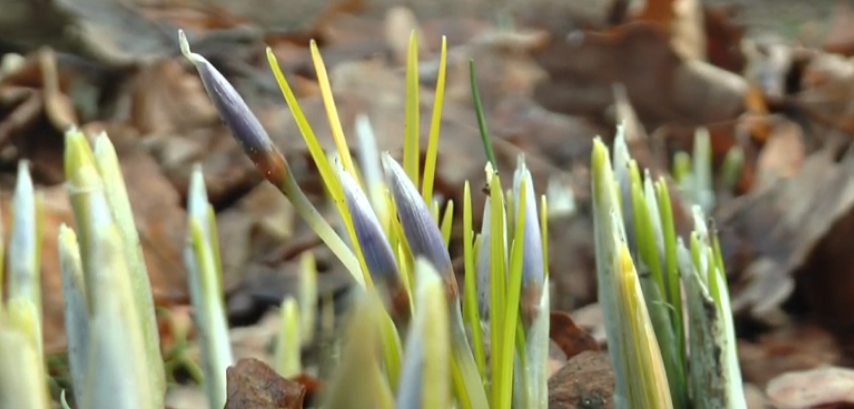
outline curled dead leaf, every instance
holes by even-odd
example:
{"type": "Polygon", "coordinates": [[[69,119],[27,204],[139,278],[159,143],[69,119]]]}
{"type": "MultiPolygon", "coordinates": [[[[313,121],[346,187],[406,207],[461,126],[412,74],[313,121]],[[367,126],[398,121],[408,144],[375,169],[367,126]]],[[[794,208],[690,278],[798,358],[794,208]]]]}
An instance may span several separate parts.
{"type": "Polygon", "coordinates": [[[597,342],[584,330],[576,326],[571,316],[567,313],[559,311],[552,311],[550,315],[550,337],[561,349],[569,359],[586,351],[600,351],[597,342]]]}
{"type": "Polygon", "coordinates": [[[227,368],[227,400],[224,409],[302,409],[305,392],[305,387],[297,382],[288,380],[280,376],[266,364],[259,360],[252,358],[245,358],[238,361],[236,365],[227,368]]]}
{"type": "Polygon", "coordinates": [[[854,404],[854,370],[840,367],[826,367],[806,371],[792,372],[783,374],[771,381],[768,386],[766,392],[770,399],[781,409],[794,409],[824,407],[828,405],[854,404]]]}

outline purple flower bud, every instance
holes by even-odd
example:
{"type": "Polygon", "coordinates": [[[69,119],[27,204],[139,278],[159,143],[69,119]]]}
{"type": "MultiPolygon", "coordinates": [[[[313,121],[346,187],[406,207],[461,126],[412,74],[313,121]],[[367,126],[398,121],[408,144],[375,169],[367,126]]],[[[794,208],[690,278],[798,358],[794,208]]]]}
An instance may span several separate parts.
{"type": "Polygon", "coordinates": [[[525,321],[529,324],[537,316],[543,289],[545,274],[545,263],[543,259],[543,252],[541,232],[539,222],[537,201],[535,196],[531,174],[525,164],[523,155],[519,155],[517,163],[517,168],[514,173],[513,194],[515,225],[519,226],[521,221],[518,217],[524,217],[523,248],[522,287],[521,304],[525,321]],[[518,207],[523,193],[525,197],[525,213],[519,216],[518,207]],[[520,191],[523,179],[525,183],[525,191],[520,191]]]}
{"type": "Polygon", "coordinates": [[[205,89],[215,106],[221,119],[225,123],[236,140],[258,169],[269,181],[279,187],[283,185],[288,168],[283,156],[274,145],[259,121],[231,84],[226,79],[204,56],[191,52],[185,33],[180,29],[179,34],[180,48],[185,57],[191,61],[197,70],[205,89]]]}
{"type": "Polygon", "coordinates": [[[480,319],[485,322],[489,321],[491,310],[491,199],[488,195],[485,202],[480,235],[480,244],[475,264],[478,307],[480,319]]]}
{"type": "Polygon", "coordinates": [[[333,166],[338,180],[344,193],[346,203],[350,212],[357,239],[367,266],[373,279],[386,285],[391,289],[403,288],[394,254],[390,245],[385,236],[380,223],[366,196],[352,176],[339,166],[333,166]]]}
{"type": "MultiPolygon", "coordinates": [[[[517,168],[514,174],[513,194],[515,207],[519,205],[521,198],[520,194],[525,194],[526,207],[524,216],[525,224],[524,228],[523,269],[523,287],[530,285],[543,286],[545,271],[542,249],[542,240],[539,222],[538,209],[531,174],[524,162],[524,157],[520,154],[517,164],[517,168]],[[525,180],[525,191],[520,193],[521,181],[525,180]]],[[[514,217],[519,218],[517,207],[514,212],[514,217]]],[[[515,224],[519,226],[519,219],[515,224]]]]}
{"type": "Polygon", "coordinates": [[[440,231],[418,190],[407,176],[400,164],[396,161],[386,152],[382,156],[383,167],[393,196],[398,217],[403,228],[404,234],[410,247],[413,257],[423,257],[432,264],[437,271],[442,275],[451,294],[456,297],[456,283],[450,258],[440,231]]]}

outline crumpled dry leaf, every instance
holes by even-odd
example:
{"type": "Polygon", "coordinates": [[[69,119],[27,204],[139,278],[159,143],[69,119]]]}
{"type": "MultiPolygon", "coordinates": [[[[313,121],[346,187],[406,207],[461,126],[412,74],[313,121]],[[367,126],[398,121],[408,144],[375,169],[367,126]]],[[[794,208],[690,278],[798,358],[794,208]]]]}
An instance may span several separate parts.
{"type": "Polygon", "coordinates": [[[703,20],[706,34],[706,52],[708,61],[712,64],[732,72],[741,73],[745,64],[745,57],[740,48],[746,28],[733,22],[736,16],[736,8],[731,5],[723,5],[721,6],[706,6],[703,20]]]}
{"type": "Polygon", "coordinates": [[[784,372],[809,370],[831,365],[839,365],[843,356],[842,347],[835,337],[826,330],[811,324],[792,324],[778,330],[762,335],[754,342],[740,340],[738,345],[739,359],[741,365],[744,381],[764,389],[772,379],[784,372]]]}
{"type": "Polygon", "coordinates": [[[131,106],[130,121],[144,136],[153,133],[166,133],[170,132],[181,133],[201,126],[218,124],[219,119],[215,108],[208,97],[198,76],[189,72],[176,60],[165,60],[146,67],[135,79],[131,95],[131,106]]]}
{"type": "Polygon", "coordinates": [[[305,389],[301,384],[281,377],[271,368],[261,361],[251,358],[245,358],[238,361],[236,365],[227,368],[227,391],[228,399],[225,405],[225,409],[302,409],[305,389]]]}
{"type": "Polygon", "coordinates": [[[802,92],[797,95],[797,101],[813,119],[817,120],[849,132],[854,130],[854,80],[854,58],[848,58],[834,54],[817,54],[805,65],[801,78],[802,92]]]}
{"type": "MultiPolygon", "coordinates": [[[[4,159],[11,161],[26,158],[32,162],[34,177],[39,181],[49,183],[57,183],[63,180],[61,143],[62,133],[79,119],[70,94],[74,88],[81,89],[81,75],[68,67],[60,67],[56,53],[49,48],[44,47],[23,59],[0,77],[0,108],[9,114],[0,120],[0,150],[4,151],[4,159]]],[[[83,106],[87,101],[81,101],[76,104],[83,106]]]]}
{"type": "Polygon", "coordinates": [[[777,117],[771,125],[770,137],[759,154],[756,165],[757,178],[755,188],[760,189],[775,182],[780,178],[791,178],[797,174],[807,153],[802,128],[794,122],[777,117]]]}
{"type": "Polygon", "coordinates": [[[576,325],[570,315],[564,312],[556,311],[550,312],[550,337],[563,351],[569,359],[586,351],[599,351],[599,347],[597,343],[587,332],[576,325]]]}
{"type": "Polygon", "coordinates": [[[728,271],[738,277],[730,283],[740,291],[734,291],[733,308],[737,313],[748,310],[754,318],[775,320],[780,304],[789,297],[797,281],[799,292],[810,311],[825,324],[843,326],[851,323],[852,293],[850,289],[854,286],[854,274],[851,270],[853,255],[845,244],[854,233],[854,184],[848,175],[854,172],[854,157],[847,153],[837,164],[830,151],[817,151],[805,159],[799,173],[793,177],[754,191],[748,195],[723,207],[716,216],[722,233],[721,244],[728,271]],[[736,259],[747,256],[751,261],[746,268],[730,267],[736,259]]]}
{"type": "Polygon", "coordinates": [[[633,20],[653,22],[662,26],[671,38],[671,43],[676,53],[687,59],[699,59],[704,60],[706,56],[706,38],[703,9],[700,1],[694,0],[646,0],[642,8],[633,16],[633,20]]]}
{"type": "Polygon", "coordinates": [[[854,370],[837,367],[826,367],[805,371],[785,373],[771,381],[767,388],[767,393],[771,401],[781,409],[794,409],[824,407],[832,405],[854,404],[854,370]]]}
{"type": "Polygon", "coordinates": [[[615,385],[615,381],[609,357],[605,352],[586,351],[570,359],[565,366],[550,378],[548,383],[549,387],[548,407],[554,409],[605,409],[614,408],[613,397],[615,385]]]}
{"type": "Polygon", "coordinates": [[[608,32],[577,31],[569,33],[552,33],[552,40],[548,48],[538,55],[538,60],[551,77],[551,82],[540,84],[534,92],[536,100],[550,110],[596,118],[613,102],[612,83],[624,84],[628,96],[646,129],[654,129],[664,123],[673,122],[698,125],[735,119],[743,110],[743,102],[747,87],[745,80],[737,75],[697,60],[684,60],[672,49],[667,36],[654,25],[640,21],[620,26],[608,32]]]}
{"type": "Polygon", "coordinates": [[[854,9],[849,1],[838,1],[838,5],[832,15],[829,29],[828,29],[823,42],[822,47],[827,52],[849,56],[854,55],[854,23],[854,9]]]}

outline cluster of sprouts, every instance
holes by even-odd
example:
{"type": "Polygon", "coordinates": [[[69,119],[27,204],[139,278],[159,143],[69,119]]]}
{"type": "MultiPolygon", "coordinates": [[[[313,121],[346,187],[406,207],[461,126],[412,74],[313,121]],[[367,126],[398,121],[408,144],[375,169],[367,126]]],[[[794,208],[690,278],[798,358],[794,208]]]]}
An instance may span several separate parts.
{"type": "MultiPolygon", "coordinates": [[[[462,272],[454,271],[449,251],[455,204],[433,195],[445,80],[446,45],[444,41],[424,164],[420,163],[417,42],[413,33],[407,63],[404,144],[401,163],[389,152],[378,152],[369,118],[359,115],[355,130],[360,156],[353,159],[339,119],[325,67],[315,43],[310,48],[336,149],[330,153],[322,148],[269,47],[267,59],[338,215],[338,227],[326,220],[297,184],[288,163],[236,90],[203,56],[192,52],[183,32],[178,33],[182,53],[193,64],[224,123],[262,175],[279,189],[350,274],[356,287],[346,332],[339,339],[339,357],[320,399],[321,408],[437,408],[548,408],[549,285],[546,199],[535,192],[531,174],[521,154],[507,188],[501,183],[472,78],[472,86],[485,148],[486,197],[481,226],[473,227],[472,188],[466,181],[462,198],[462,272]]],[[[706,173],[694,172],[693,184],[686,182],[699,203],[693,208],[694,230],[686,242],[675,233],[667,182],[642,173],[630,156],[619,127],[612,154],[597,137],[591,160],[598,287],[616,379],[615,403],[617,408],[744,408],[727,285],[714,225],[703,217],[703,208],[711,206],[706,173]]],[[[163,409],[166,384],[150,286],[136,228],[115,152],[106,134],[95,136],[93,150],[88,137],[74,128],[66,132],[65,165],[68,192],[74,212],[74,229],[64,225],[59,230],[59,255],[62,273],[74,407],[97,409],[163,409]]],[[[41,201],[32,184],[26,161],[20,163],[5,271],[9,274],[6,299],[0,306],[0,407],[48,409],[49,401],[42,344],[40,279],[41,201]]],[[[223,306],[222,269],[214,212],[207,198],[202,167],[194,167],[188,193],[185,263],[202,360],[202,381],[211,408],[222,409],[227,402],[225,370],[234,363],[223,306]]],[[[280,331],[272,366],[286,379],[304,373],[299,350],[314,341],[317,276],[311,252],[302,256],[299,296],[282,301],[280,331]]],[[[698,169],[705,172],[709,163],[699,160],[698,169]]]]}

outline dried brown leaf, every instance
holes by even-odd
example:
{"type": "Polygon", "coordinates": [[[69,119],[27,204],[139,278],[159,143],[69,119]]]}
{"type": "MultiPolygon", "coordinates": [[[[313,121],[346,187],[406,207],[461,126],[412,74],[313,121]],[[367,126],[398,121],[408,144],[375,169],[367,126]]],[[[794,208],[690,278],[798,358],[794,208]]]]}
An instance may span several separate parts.
{"type": "Polygon", "coordinates": [[[653,24],[635,21],[607,32],[577,31],[562,35],[554,33],[549,47],[538,55],[538,60],[548,73],[553,81],[541,84],[535,89],[535,98],[548,109],[566,113],[594,118],[601,116],[613,101],[612,83],[625,85],[627,95],[646,129],[654,129],[664,123],[675,122],[695,125],[734,120],[742,111],[747,85],[742,77],[698,60],[686,60],[674,51],[666,34],[653,24]]]}
{"type": "Polygon", "coordinates": [[[615,385],[615,381],[608,354],[603,352],[587,351],[574,357],[560,370],[549,379],[549,408],[556,409],[606,409],[614,408],[613,398],[615,385]]]}
{"type": "Polygon", "coordinates": [[[785,372],[810,370],[826,366],[839,364],[842,357],[842,351],[839,343],[833,335],[823,328],[810,324],[791,324],[772,332],[762,335],[754,342],[743,340],[739,341],[738,348],[742,371],[745,381],[764,389],[772,379],[785,372]]]}
{"type": "Polygon", "coordinates": [[[706,40],[702,4],[696,0],[646,0],[643,6],[634,17],[634,21],[643,21],[655,23],[663,27],[670,37],[674,48],[682,57],[690,59],[705,59],[706,53],[706,40]]]}
{"type": "Polygon", "coordinates": [[[840,0],[835,10],[832,14],[830,26],[824,39],[822,47],[827,52],[849,56],[854,55],[854,9],[849,1],[840,0]]]}
{"type": "Polygon", "coordinates": [[[568,313],[557,311],[552,311],[550,315],[550,338],[560,347],[569,359],[585,351],[600,351],[597,342],[584,330],[576,326],[572,318],[568,313]]]}
{"type": "Polygon", "coordinates": [[[854,370],[837,367],[826,367],[806,371],[792,372],[781,375],[770,382],[767,388],[767,393],[770,399],[781,409],[794,409],[820,407],[828,405],[854,404],[854,370]]]}
{"type": "Polygon", "coordinates": [[[136,77],[131,96],[132,100],[130,121],[143,135],[174,132],[180,133],[192,129],[218,123],[217,113],[197,75],[188,71],[176,60],[164,60],[148,67],[136,77]]]}
{"type": "Polygon", "coordinates": [[[302,409],[305,392],[305,387],[299,383],[282,378],[271,368],[261,361],[251,358],[246,358],[238,361],[236,365],[227,368],[227,392],[228,398],[225,405],[225,409],[302,409]]]}

